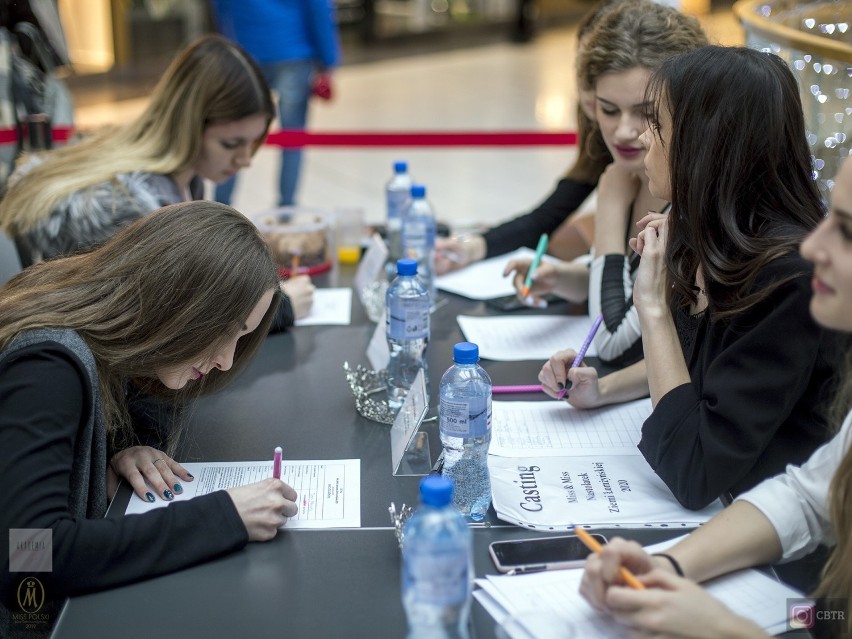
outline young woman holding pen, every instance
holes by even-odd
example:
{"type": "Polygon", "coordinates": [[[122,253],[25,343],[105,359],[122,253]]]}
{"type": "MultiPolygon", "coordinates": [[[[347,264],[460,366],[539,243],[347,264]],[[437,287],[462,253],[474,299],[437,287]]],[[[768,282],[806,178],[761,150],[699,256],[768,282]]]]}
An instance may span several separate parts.
{"type": "MultiPolygon", "coordinates": [[[[641,331],[637,314],[632,301],[632,289],[639,261],[632,259],[628,241],[638,233],[636,223],[651,210],[662,211],[668,201],[650,191],[643,163],[645,152],[639,140],[648,114],[645,92],[651,73],[669,58],[708,43],[696,20],[649,1],[622,4],[606,13],[589,34],[579,60],[584,82],[595,89],[596,118],[604,140],[614,160],[605,170],[599,181],[592,265],[576,262],[544,263],[537,270],[529,301],[532,305],[541,304],[543,294],[553,293],[575,302],[588,301],[590,316],[603,315],[604,321],[595,339],[596,350],[603,361],[618,366],[631,364],[642,357],[641,331]]],[[[514,273],[515,288],[520,292],[529,269],[529,260],[517,260],[507,263],[505,274],[514,273]]]]}
{"type": "MultiPolygon", "coordinates": [[[[0,289],[0,496],[0,542],[7,549],[11,529],[48,529],[52,531],[52,572],[39,573],[53,620],[64,597],[109,588],[181,569],[242,548],[249,541],[269,540],[297,510],[295,490],[278,479],[213,493],[138,516],[103,519],[117,479],[125,479],[141,499],[170,501],[193,477],[169,455],[166,444],[148,440],[146,416],[134,414],[134,397],[152,395],[173,404],[177,418],[183,404],[228,382],[249,361],[266,336],[281,296],[277,269],[263,239],[250,221],[232,208],[213,202],[193,201],[165,207],[129,225],[96,250],[31,266],[0,289]]],[[[19,611],[14,598],[24,574],[10,571],[10,555],[4,551],[0,563],[0,637],[33,636],[15,623],[9,612],[19,611]]],[[[173,432],[177,425],[169,424],[162,429],[173,432]]]]}
{"type": "Polygon", "coordinates": [[[644,217],[633,245],[642,256],[633,295],[642,330],[645,360],[599,379],[595,368],[570,366],[574,351],[559,351],[542,367],[539,377],[545,391],[555,397],[568,379],[573,385],[566,398],[575,407],[592,407],[651,395],[654,410],[643,426],[639,450],[684,507],[699,509],[728,493],[739,494],[792,463],[802,463],[828,436],[821,410],[828,396],[836,357],[835,337],[815,324],[809,313],[811,267],[798,254],[799,243],[823,218],[823,207],[811,174],[811,163],[796,80],[780,58],[745,48],[706,47],[667,61],[655,74],[648,90],[651,128],[642,134],[649,188],[658,198],[672,201],[672,214],[644,217]]]}
{"type": "MultiPolygon", "coordinates": [[[[154,89],[147,107],[137,118],[119,126],[106,128],[68,146],[26,158],[11,178],[9,189],[0,203],[0,228],[17,242],[24,265],[92,248],[102,243],[122,227],[164,205],[203,198],[203,178],[220,184],[250,165],[253,156],[262,143],[275,113],[271,92],[258,66],[242,48],[220,36],[207,35],[194,42],[178,54],[154,89]]],[[[287,295],[276,320],[276,329],[292,325],[295,318],[309,314],[314,288],[307,276],[290,279],[281,286],[287,295]]]]}
{"type": "MultiPolygon", "coordinates": [[[[637,544],[613,538],[600,555],[589,557],[580,592],[598,609],[610,612],[639,636],[704,639],[735,638],[756,639],[769,636],[749,622],[732,613],[695,584],[741,568],[794,559],[812,551],[819,543],[834,547],[815,594],[817,614],[803,612],[802,624],[814,623],[810,633],[817,637],[838,637],[852,634],[852,573],[848,570],[852,560],[852,412],[841,418],[852,406],[852,353],[850,349],[840,391],[834,400],[832,415],[843,422],[839,433],[800,467],[791,467],[740,496],[732,505],[668,551],[669,558],[648,556],[637,544]],[[632,571],[648,589],[638,592],[622,587],[618,572],[622,566],[632,571]]],[[[801,254],[814,265],[810,311],[819,325],[852,334],[852,160],[845,160],[836,179],[829,216],[802,244],[801,254]]]]}

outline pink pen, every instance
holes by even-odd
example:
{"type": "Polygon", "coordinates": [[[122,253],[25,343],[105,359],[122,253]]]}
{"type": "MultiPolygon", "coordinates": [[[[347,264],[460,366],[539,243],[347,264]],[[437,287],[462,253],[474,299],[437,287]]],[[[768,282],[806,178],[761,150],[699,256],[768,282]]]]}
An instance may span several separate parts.
{"type": "Polygon", "coordinates": [[[492,386],[492,392],[496,394],[503,393],[528,393],[541,392],[542,388],[541,385],[517,385],[513,386],[492,386]]]}
{"type": "MultiPolygon", "coordinates": [[[[603,320],[602,315],[599,315],[596,319],[574,360],[570,368],[576,368],[581,364],[592,341],[603,320]]],[[[557,399],[562,400],[567,392],[571,389],[572,382],[566,379],[565,386],[559,393],[557,399]]]]}
{"type": "Polygon", "coordinates": [[[280,446],[274,449],[273,470],[273,476],[276,480],[281,478],[281,469],[282,455],[283,451],[280,446]]]}

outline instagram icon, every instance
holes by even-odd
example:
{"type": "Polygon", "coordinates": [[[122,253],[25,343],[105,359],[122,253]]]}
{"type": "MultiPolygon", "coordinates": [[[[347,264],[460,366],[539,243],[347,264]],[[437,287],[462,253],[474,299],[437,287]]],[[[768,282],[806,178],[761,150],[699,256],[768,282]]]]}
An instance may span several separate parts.
{"type": "Polygon", "coordinates": [[[807,601],[803,601],[798,603],[791,603],[789,607],[789,625],[790,629],[811,629],[814,625],[814,603],[807,601]]]}

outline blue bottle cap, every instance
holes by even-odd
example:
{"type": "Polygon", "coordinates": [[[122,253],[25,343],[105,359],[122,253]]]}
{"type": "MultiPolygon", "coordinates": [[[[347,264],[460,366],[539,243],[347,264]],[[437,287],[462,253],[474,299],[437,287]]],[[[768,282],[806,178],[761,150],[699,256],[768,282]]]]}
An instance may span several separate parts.
{"type": "Polygon", "coordinates": [[[426,189],[424,185],[412,185],[411,190],[411,198],[424,198],[426,193],[426,189]]]}
{"type": "Polygon", "coordinates": [[[461,364],[473,364],[477,363],[479,359],[478,346],[475,344],[468,342],[461,342],[454,345],[453,358],[453,362],[461,364]]]}
{"type": "Polygon", "coordinates": [[[414,259],[406,258],[397,260],[397,274],[406,276],[415,275],[417,274],[417,261],[414,259]]]}
{"type": "Polygon", "coordinates": [[[435,507],[442,507],[451,503],[454,485],[452,480],[441,475],[428,475],[421,480],[420,485],[420,496],[422,504],[435,507]]]}
{"type": "Polygon", "coordinates": [[[403,161],[396,161],[393,165],[394,172],[398,174],[407,172],[407,162],[403,161]]]}

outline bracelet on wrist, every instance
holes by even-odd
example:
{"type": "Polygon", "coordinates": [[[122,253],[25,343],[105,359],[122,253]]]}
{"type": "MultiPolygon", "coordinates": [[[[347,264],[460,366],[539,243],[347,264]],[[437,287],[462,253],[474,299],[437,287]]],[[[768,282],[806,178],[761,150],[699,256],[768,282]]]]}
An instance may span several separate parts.
{"type": "Polygon", "coordinates": [[[669,561],[673,568],[676,574],[680,577],[685,577],[684,572],[681,566],[677,560],[669,554],[663,553],[656,553],[651,556],[664,558],[669,561]]]}

